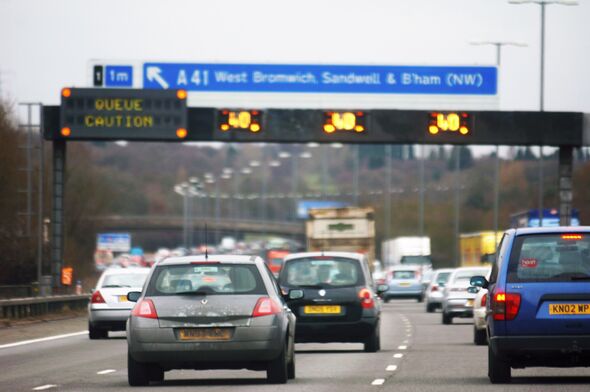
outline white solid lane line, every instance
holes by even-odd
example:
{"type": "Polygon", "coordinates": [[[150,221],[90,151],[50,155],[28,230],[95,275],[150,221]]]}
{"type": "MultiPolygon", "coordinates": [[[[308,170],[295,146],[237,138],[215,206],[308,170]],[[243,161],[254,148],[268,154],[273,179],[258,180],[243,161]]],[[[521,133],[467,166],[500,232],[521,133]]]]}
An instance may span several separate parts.
{"type": "Polygon", "coordinates": [[[0,349],[15,347],[25,345],[42,342],[60,339],[88,334],[88,330],[68,334],[58,335],[42,338],[30,340],[21,341],[13,343],[8,344],[0,345],[0,349]]]}
{"type": "Polygon", "coordinates": [[[394,371],[398,368],[397,367],[396,365],[389,365],[388,367],[387,365],[386,371],[394,371]]]}
{"type": "Polygon", "coordinates": [[[34,391],[38,391],[45,390],[57,387],[57,385],[52,384],[48,384],[46,385],[40,386],[33,388],[34,391]]]}
{"type": "Polygon", "coordinates": [[[105,369],[107,370],[98,371],[97,374],[99,375],[103,375],[116,372],[116,370],[114,369],[105,369]]]}
{"type": "Polygon", "coordinates": [[[383,385],[385,381],[385,379],[376,379],[370,384],[373,385],[383,385]]]}

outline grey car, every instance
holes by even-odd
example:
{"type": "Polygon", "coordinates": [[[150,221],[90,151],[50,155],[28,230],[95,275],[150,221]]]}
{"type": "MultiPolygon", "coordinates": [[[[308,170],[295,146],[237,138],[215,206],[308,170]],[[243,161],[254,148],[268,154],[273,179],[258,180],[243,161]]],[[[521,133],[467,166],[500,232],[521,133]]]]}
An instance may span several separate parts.
{"type": "MultiPolygon", "coordinates": [[[[213,255],[168,258],[160,262],[153,268],[143,292],[133,292],[128,295],[130,301],[138,301],[127,323],[128,361],[128,383],[133,386],[147,385],[151,381],[161,382],[164,378],[164,372],[174,369],[244,369],[266,371],[267,378],[270,383],[284,383],[295,377],[294,339],[296,318],[287,306],[272,274],[260,257],[250,256],[213,255]]],[[[299,290],[294,290],[287,294],[294,297],[304,294],[299,290]]]]}

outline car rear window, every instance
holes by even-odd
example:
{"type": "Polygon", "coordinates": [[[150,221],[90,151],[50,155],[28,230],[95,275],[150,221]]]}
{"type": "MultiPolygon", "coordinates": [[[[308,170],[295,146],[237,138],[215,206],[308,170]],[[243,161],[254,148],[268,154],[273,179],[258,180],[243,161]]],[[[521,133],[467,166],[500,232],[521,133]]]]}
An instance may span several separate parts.
{"type": "Polygon", "coordinates": [[[416,272],[414,271],[393,271],[392,274],[392,278],[395,279],[414,279],[416,276],[416,272]]]}
{"type": "Polygon", "coordinates": [[[347,287],[363,285],[365,284],[361,268],[358,260],[341,257],[313,257],[309,258],[292,259],[285,264],[279,278],[281,285],[305,287],[305,286],[318,287],[347,287]]]}
{"type": "Polygon", "coordinates": [[[513,245],[508,268],[507,282],[544,282],[567,281],[579,281],[590,280],[590,234],[571,234],[546,234],[517,236],[513,245]]]}
{"type": "Polygon", "coordinates": [[[462,284],[465,283],[469,284],[470,280],[473,276],[485,276],[489,273],[489,269],[472,269],[474,270],[469,270],[457,271],[453,279],[453,283],[458,283],[462,284]]]}
{"type": "Polygon", "coordinates": [[[161,265],[156,268],[152,277],[146,293],[147,296],[155,296],[185,294],[189,294],[193,292],[203,292],[209,295],[266,294],[266,290],[256,265],[232,264],[216,264],[207,263],[199,264],[195,263],[186,265],[161,265]]]}
{"type": "Polygon", "coordinates": [[[437,273],[436,281],[438,284],[443,283],[443,284],[447,282],[451,273],[449,272],[442,272],[438,274],[437,273]]]}
{"type": "Polygon", "coordinates": [[[107,288],[130,287],[142,287],[144,284],[148,274],[147,271],[144,275],[139,273],[135,274],[119,274],[105,275],[104,279],[101,285],[102,288],[107,288]]]}

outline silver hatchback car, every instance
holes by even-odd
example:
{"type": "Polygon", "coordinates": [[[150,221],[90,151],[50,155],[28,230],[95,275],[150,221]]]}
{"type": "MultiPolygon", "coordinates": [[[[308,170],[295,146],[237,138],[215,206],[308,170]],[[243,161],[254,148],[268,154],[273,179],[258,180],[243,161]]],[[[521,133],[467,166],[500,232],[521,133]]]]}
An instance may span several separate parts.
{"type": "MultiPolygon", "coordinates": [[[[283,383],[295,377],[294,336],[296,318],[286,305],[276,281],[262,259],[254,256],[210,255],[169,258],[160,262],[153,268],[144,291],[128,293],[129,300],[137,302],[127,323],[128,361],[128,381],[131,386],[146,385],[151,381],[161,382],[164,378],[164,372],[173,369],[236,369],[265,370],[269,383],[283,383]]],[[[288,294],[295,298],[303,295],[302,290],[293,290],[288,294]]]]}

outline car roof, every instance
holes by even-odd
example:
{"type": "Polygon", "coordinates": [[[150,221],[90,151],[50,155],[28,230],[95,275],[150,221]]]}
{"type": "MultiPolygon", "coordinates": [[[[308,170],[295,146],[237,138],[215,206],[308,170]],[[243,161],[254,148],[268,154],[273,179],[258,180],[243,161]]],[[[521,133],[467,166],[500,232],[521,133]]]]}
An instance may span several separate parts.
{"type": "Polygon", "coordinates": [[[292,259],[293,259],[322,256],[333,257],[337,257],[350,258],[355,259],[361,261],[365,257],[362,253],[348,252],[325,251],[323,252],[308,252],[292,253],[286,256],[284,259],[285,262],[292,259]]]}
{"type": "Polygon", "coordinates": [[[256,264],[256,260],[261,260],[259,257],[250,255],[226,255],[197,255],[177,257],[169,257],[158,262],[158,265],[178,265],[189,264],[194,262],[213,263],[249,264],[256,264]]]}
{"type": "Polygon", "coordinates": [[[542,234],[559,233],[590,233],[590,226],[561,226],[557,227],[541,227],[529,228],[531,227],[513,229],[516,235],[542,234]]]}
{"type": "Polygon", "coordinates": [[[145,274],[149,273],[150,269],[151,268],[142,267],[120,268],[116,267],[112,267],[107,269],[102,273],[105,275],[113,275],[134,274],[145,274]]]}
{"type": "Polygon", "coordinates": [[[468,266],[464,267],[460,267],[453,270],[453,273],[457,273],[463,271],[475,270],[480,269],[491,269],[491,266],[468,266]]]}

